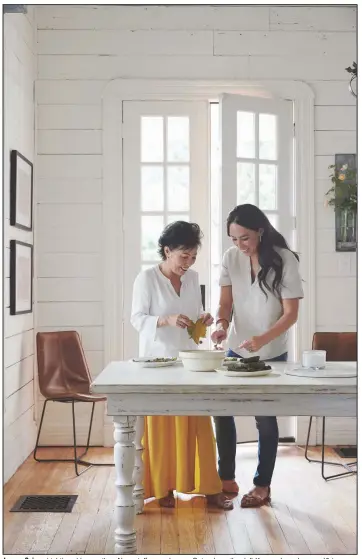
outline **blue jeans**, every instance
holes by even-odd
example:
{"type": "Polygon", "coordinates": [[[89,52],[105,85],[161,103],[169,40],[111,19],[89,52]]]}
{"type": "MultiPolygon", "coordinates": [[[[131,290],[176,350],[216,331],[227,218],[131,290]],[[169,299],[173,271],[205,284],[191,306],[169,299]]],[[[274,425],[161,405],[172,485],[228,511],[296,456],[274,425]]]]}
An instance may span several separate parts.
{"type": "MultiPolygon", "coordinates": [[[[266,416],[255,416],[257,430],[258,429],[259,434],[258,447],[258,464],[253,481],[254,485],[259,486],[270,486],[274,469],[277,452],[279,435],[278,426],[276,417],[266,416]]],[[[220,416],[214,417],[216,432],[216,438],[219,456],[218,463],[218,467],[219,475],[222,480],[233,480],[235,477],[235,466],[236,446],[237,438],[234,417],[228,417],[220,416]]],[[[269,361],[287,361],[288,355],[289,354],[285,353],[275,358],[267,360],[269,361]]],[[[227,353],[228,357],[241,357],[229,349],[227,353]]]]}

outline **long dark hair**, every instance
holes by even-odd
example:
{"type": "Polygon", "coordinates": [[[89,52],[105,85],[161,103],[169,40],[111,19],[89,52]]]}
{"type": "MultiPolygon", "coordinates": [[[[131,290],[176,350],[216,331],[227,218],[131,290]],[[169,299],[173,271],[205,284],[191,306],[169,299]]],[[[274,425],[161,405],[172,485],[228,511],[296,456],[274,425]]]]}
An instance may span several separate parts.
{"type": "Polygon", "coordinates": [[[234,223],[243,227],[257,232],[263,230],[258,249],[258,257],[260,268],[257,279],[260,287],[267,298],[266,290],[280,298],[283,272],[283,261],[281,256],[275,249],[276,247],[286,249],[292,252],[299,262],[299,256],[290,249],[283,235],[274,228],[265,214],[257,207],[251,204],[243,204],[235,207],[229,214],[227,220],[227,234],[230,235],[230,225],[234,223]],[[267,278],[269,271],[274,271],[274,277],[271,285],[268,284],[267,278]]]}

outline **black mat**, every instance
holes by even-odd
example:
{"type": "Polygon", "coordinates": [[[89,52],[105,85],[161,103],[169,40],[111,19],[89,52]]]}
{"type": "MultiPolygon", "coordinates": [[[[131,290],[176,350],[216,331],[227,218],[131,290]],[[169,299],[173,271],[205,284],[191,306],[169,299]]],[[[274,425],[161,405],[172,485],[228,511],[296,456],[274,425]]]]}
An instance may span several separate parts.
{"type": "Polygon", "coordinates": [[[355,447],[335,447],[334,450],[341,458],[357,458],[357,448],[355,447]]]}
{"type": "Polygon", "coordinates": [[[70,513],[77,499],[78,495],[24,495],[19,498],[15,504],[10,510],[10,512],[43,512],[66,513],[70,513]]]}

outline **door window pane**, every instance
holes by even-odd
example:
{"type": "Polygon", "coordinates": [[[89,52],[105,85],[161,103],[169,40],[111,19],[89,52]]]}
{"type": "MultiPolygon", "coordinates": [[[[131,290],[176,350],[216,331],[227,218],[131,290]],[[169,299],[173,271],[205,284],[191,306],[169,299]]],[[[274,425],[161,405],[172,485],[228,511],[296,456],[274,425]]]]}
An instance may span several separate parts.
{"type": "Polygon", "coordinates": [[[259,205],[262,210],[266,210],[277,209],[277,166],[275,165],[260,164],[259,169],[259,205]]]}
{"type": "Polygon", "coordinates": [[[163,166],[142,166],[141,171],[141,205],[142,211],[162,211],[164,208],[164,199],[163,176],[163,166]]]}
{"type": "Polygon", "coordinates": [[[189,215],[187,214],[169,214],[167,217],[167,224],[169,224],[178,221],[184,221],[189,222],[189,215]]]}
{"type": "Polygon", "coordinates": [[[190,161],[189,131],[189,117],[168,117],[167,140],[167,160],[170,162],[186,162],[190,161]]]}
{"type": "Polygon", "coordinates": [[[251,163],[245,163],[237,162],[237,205],[247,203],[255,204],[255,164],[251,163]]]}
{"type": "Polygon", "coordinates": [[[145,116],[141,118],[141,162],[163,162],[163,117],[155,116],[145,116]]]}
{"type": "Polygon", "coordinates": [[[254,113],[238,111],[237,114],[237,157],[246,158],[255,158],[255,115],[254,113]]]}
{"type": "Polygon", "coordinates": [[[161,234],[164,227],[164,220],[163,216],[142,216],[141,221],[141,231],[142,245],[141,260],[146,261],[159,261],[158,250],[158,240],[161,234]]]}
{"type": "Polygon", "coordinates": [[[276,121],[276,115],[268,114],[259,114],[259,159],[276,160],[277,158],[277,144],[276,121]]]}
{"type": "Polygon", "coordinates": [[[168,210],[173,211],[188,211],[190,206],[189,199],[189,186],[190,174],[188,166],[169,166],[167,170],[167,181],[168,203],[168,210]]]}
{"type": "Polygon", "coordinates": [[[143,271],[144,271],[153,267],[157,264],[157,262],[153,262],[153,263],[142,264],[141,269],[143,271]]]}
{"type": "Polygon", "coordinates": [[[273,227],[274,227],[277,231],[279,226],[278,224],[279,220],[278,219],[278,215],[276,214],[274,214],[266,212],[265,213],[273,227]]]}

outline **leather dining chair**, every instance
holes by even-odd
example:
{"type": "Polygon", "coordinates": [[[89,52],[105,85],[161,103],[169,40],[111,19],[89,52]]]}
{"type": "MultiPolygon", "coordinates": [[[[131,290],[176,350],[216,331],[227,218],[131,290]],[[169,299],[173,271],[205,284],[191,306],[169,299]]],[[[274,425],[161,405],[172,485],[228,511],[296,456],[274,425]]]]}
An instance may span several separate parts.
{"type": "MultiPolygon", "coordinates": [[[[312,349],[317,350],[326,350],[326,361],[357,361],[357,332],[316,332],[313,337],[312,349]]],[[[322,460],[312,459],[308,457],[308,452],[311,428],[312,424],[313,416],[310,416],[307,439],[305,449],[305,458],[310,462],[321,463],[321,475],[326,481],[350,475],[355,475],[357,470],[350,468],[358,463],[356,461],[345,464],[325,460],[325,442],[326,418],[322,416],[322,460]],[[343,467],[348,471],[342,473],[328,476],[324,475],[325,464],[343,467]]]]}
{"type": "Polygon", "coordinates": [[[89,462],[83,458],[89,449],[95,404],[106,400],[106,396],[90,394],[90,386],[92,381],[78,332],[74,331],[59,331],[55,332],[38,332],[36,338],[39,386],[41,394],[45,398],[36,443],[33,454],[34,459],[39,462],[74,462],[75,470],[77,477],[92,466],[113,466],[114,464],[97,463],[89,462]],[[38,448],[49,448],[39,445],[39,441],[47,404],[50,401],[65,404],[70,403],[72,408],[73,442],[74,458],[57,458],[41,459],[37,457],[38,448]],[[75,406],[76,402],[89,402],[92,406],[86,448],[82,454],[77,455],[76,425],[75,418],[75,406]],[[87,466],[79,472],[78,465],[87,466]]]}

